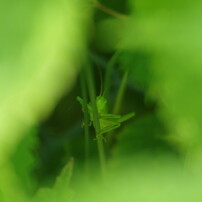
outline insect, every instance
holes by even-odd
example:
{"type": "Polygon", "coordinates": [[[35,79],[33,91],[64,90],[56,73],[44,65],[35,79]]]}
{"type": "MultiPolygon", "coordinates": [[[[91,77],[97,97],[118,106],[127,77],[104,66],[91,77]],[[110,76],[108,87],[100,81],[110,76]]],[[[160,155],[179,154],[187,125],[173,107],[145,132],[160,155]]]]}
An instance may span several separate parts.
{"type": "MultiPolygon", "coordinates": [[[[115,129],[120,127],[122,122],[126,121],[131,118],[135,115],[135,113],[131,113],[121,116],[123,115],[119,115],[113,114],[108,113],[108,108],[107,99],[103,96],[97,96],[96,98],[96,102],[98,111],[100,126],[100,130],[99,135],[109,132],[115,129]]],[[[89,125],[92,125],[94,122],[93,112],[92,105],[90,102],[87,106],[90,119],[90,121],[89,125]]],[[[82,106],[82,110],[84,113],[84,102],[82,98],[81,97],[77,97],[77,99],[81,105],[82,106]]]]}

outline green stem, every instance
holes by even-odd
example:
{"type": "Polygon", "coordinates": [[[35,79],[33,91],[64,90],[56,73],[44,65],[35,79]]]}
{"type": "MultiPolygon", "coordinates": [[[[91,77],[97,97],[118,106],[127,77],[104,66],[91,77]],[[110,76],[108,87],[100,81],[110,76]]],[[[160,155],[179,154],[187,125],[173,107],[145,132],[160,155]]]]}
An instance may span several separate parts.
{"type": "Polygon", "coordinates": [[[105,79],[104,81],[105,97],[108,98],[108,95],[111,85],[110,86],[111,81],[111,77],[114,66],[116,61],[117,61],[117,57],[119,56],[119,52],[116,52],[112,57],[108,63],[106,69],[105,79]]]}
{"type": "Polygon", "coordinates": [[[92,105],[93,117],[93,124],[95,129],[97,142],[98,150],[99,154],[99,158],[101,167],[102,176],[105,177],[106,175],[106,161],[104,147],[102,134],[101,136],[100,131],[100,124],[98,111],[96,101],[95,87],[92,69],[92,68],[90,65],[85,68],[87,84],[89,93],[90,100],[92,105]]]}
{"type": "MultiPolygon", "coordinates": [[[[113,114],[119,114],[120,112],[120,111],[122,104],[123,100],[126,87],[129,73],[129,70],[126,70],[122,79],[118,92],[116,100],[114,107],[112,111],[113,114]]],[[[108,140],[110,144],[109,145],[112,143],[114,135],[114,133],[112,130],[108,135],[108,140]]]]}
{"type": "Polygon", "coordinates": [[[119,114],[120,112],[120,111],[122,104],[124,96],[125,91],[127,84],[128,77],[129,73],[129,70],[126,70],[122,79],[121,83],[117,96],[113,111],[113,114],[119,114]]]}
{"type": "Polygon", "coordinates": [[[83,72],[81,72],[80,77],[81,91],[83,99],[84,115],[84,129],[85,145],[85,170],[86,176],[88,176],[89,170],[89,159],[90,147],[89,143],[90,137],[89,139],[90,134],[89,129],[89,121],[88,108],[87,103],[88,105],[88,100],[86,84],[85,77],[83,72]]]}

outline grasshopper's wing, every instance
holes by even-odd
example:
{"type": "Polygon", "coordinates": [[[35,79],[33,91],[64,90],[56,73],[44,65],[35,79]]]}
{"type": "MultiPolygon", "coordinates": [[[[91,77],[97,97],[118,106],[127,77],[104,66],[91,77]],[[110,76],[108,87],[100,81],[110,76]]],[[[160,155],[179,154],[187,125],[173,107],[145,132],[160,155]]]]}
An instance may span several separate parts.
{"type": "Polygon", "coordinates": [[[133,112],[131,113],[129,113],[125,115],[121,115],[109,114],[101,114],[100,117],[101,118],[109,120],[114,120],[115,121],[116,120],[118,122],[122,122],[126,121],[135,116],[135,113],[133,112]]]}
{"type": "Polygon", "coordinates": [[[117,120],[121,118],[121,115],[109,114],[101,114],[100,117],[101,118],[109,120],[117,120]]]}

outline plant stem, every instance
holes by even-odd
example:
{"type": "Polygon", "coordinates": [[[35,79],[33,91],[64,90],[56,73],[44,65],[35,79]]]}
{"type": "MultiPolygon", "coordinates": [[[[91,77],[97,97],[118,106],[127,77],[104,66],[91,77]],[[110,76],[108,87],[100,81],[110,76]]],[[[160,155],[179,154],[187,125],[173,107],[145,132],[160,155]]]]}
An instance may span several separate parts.
{"type": "Polygon", "coordinates": [[[118,11],[115,11],[105,6],[99,2],[97,1],[95,1],[94,6],[104,12],[114,17],[121,19],[127,19],[128,17],[129,16],[116,12],[118,11]]]}
{"type": "Polygon", "coordinates": [[[105,179],[106,173],[106,161],[104,147],[102,134],[101,136],[100,131],[100,124],[98,111],[96,102],[95,87],[92,69],[93,68],[89,65],[85,68],[87,84],[88,88],[89,95],[92,106],[93,116],[93,124],[95,129],[97,142],[98,149],[99,155],[100,164],[101,168],[102,175],[105,179]]]}
{"type": "Polygon", "coordinates": [[[87,177],[89,173],[89,155],[90,151],[89,140],[90,131],[89,133],[89,121],[88,108],[87,103],[88,105],[88,100],[86,84],[85,77],[83,72],[81,72],[80,77],[81,91],[83,99],[84,115],[84,128],[85,144],[85,172],[87,177]]]}
{"type": "MultiPolygon", "coordinates": [[[[129,73],[129,69],[127,70],[126,70],[122,79],[118,92],[116,99],[116,101],[114,107],[112,111],[113,114],[119,114],[120,112],[120,111],[122,104],[123,100],[126,87],[129,73]]],[[[112,131],[108,133],[108,139],[109,143],[112,143],[113,137],[114,136],[114,132],[112,131]]]]}
{"type": "Polygon", "coordinates": [[[120,112],[120,111],[122,104],[123,99],[126,87],[129,73],[129,70],[126,70],[122,79],[121,83],[117,96],[113,111],[113,114],[119,114],[120,112]]]}
{"type": "Polygon", "coordinates": [[[109,88],[110,90],[111,84],[110,86],[111,78],[111,77],[113,69],[114,66],[116,61],[117,61],[117,57],[119,56],[119,52],[116,52],[111,58],[107,65],[106,70],[105,78],[104,82],[104,86],[105,94],[106,98],[108,98],[109,88]]]}

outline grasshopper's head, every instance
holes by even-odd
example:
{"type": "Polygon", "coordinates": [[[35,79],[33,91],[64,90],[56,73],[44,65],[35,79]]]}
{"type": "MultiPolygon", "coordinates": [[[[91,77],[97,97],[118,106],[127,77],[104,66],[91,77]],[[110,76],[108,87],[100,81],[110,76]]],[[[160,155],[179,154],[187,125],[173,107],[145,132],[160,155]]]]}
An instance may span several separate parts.
{"type": "Polygon", "coordinates": [[[108,113],[107,105],[107,101],[106,98],[105,98],[102,96],[98,96],[96,99],[97,106],[99,114],[103,114],[108,113]]]}

